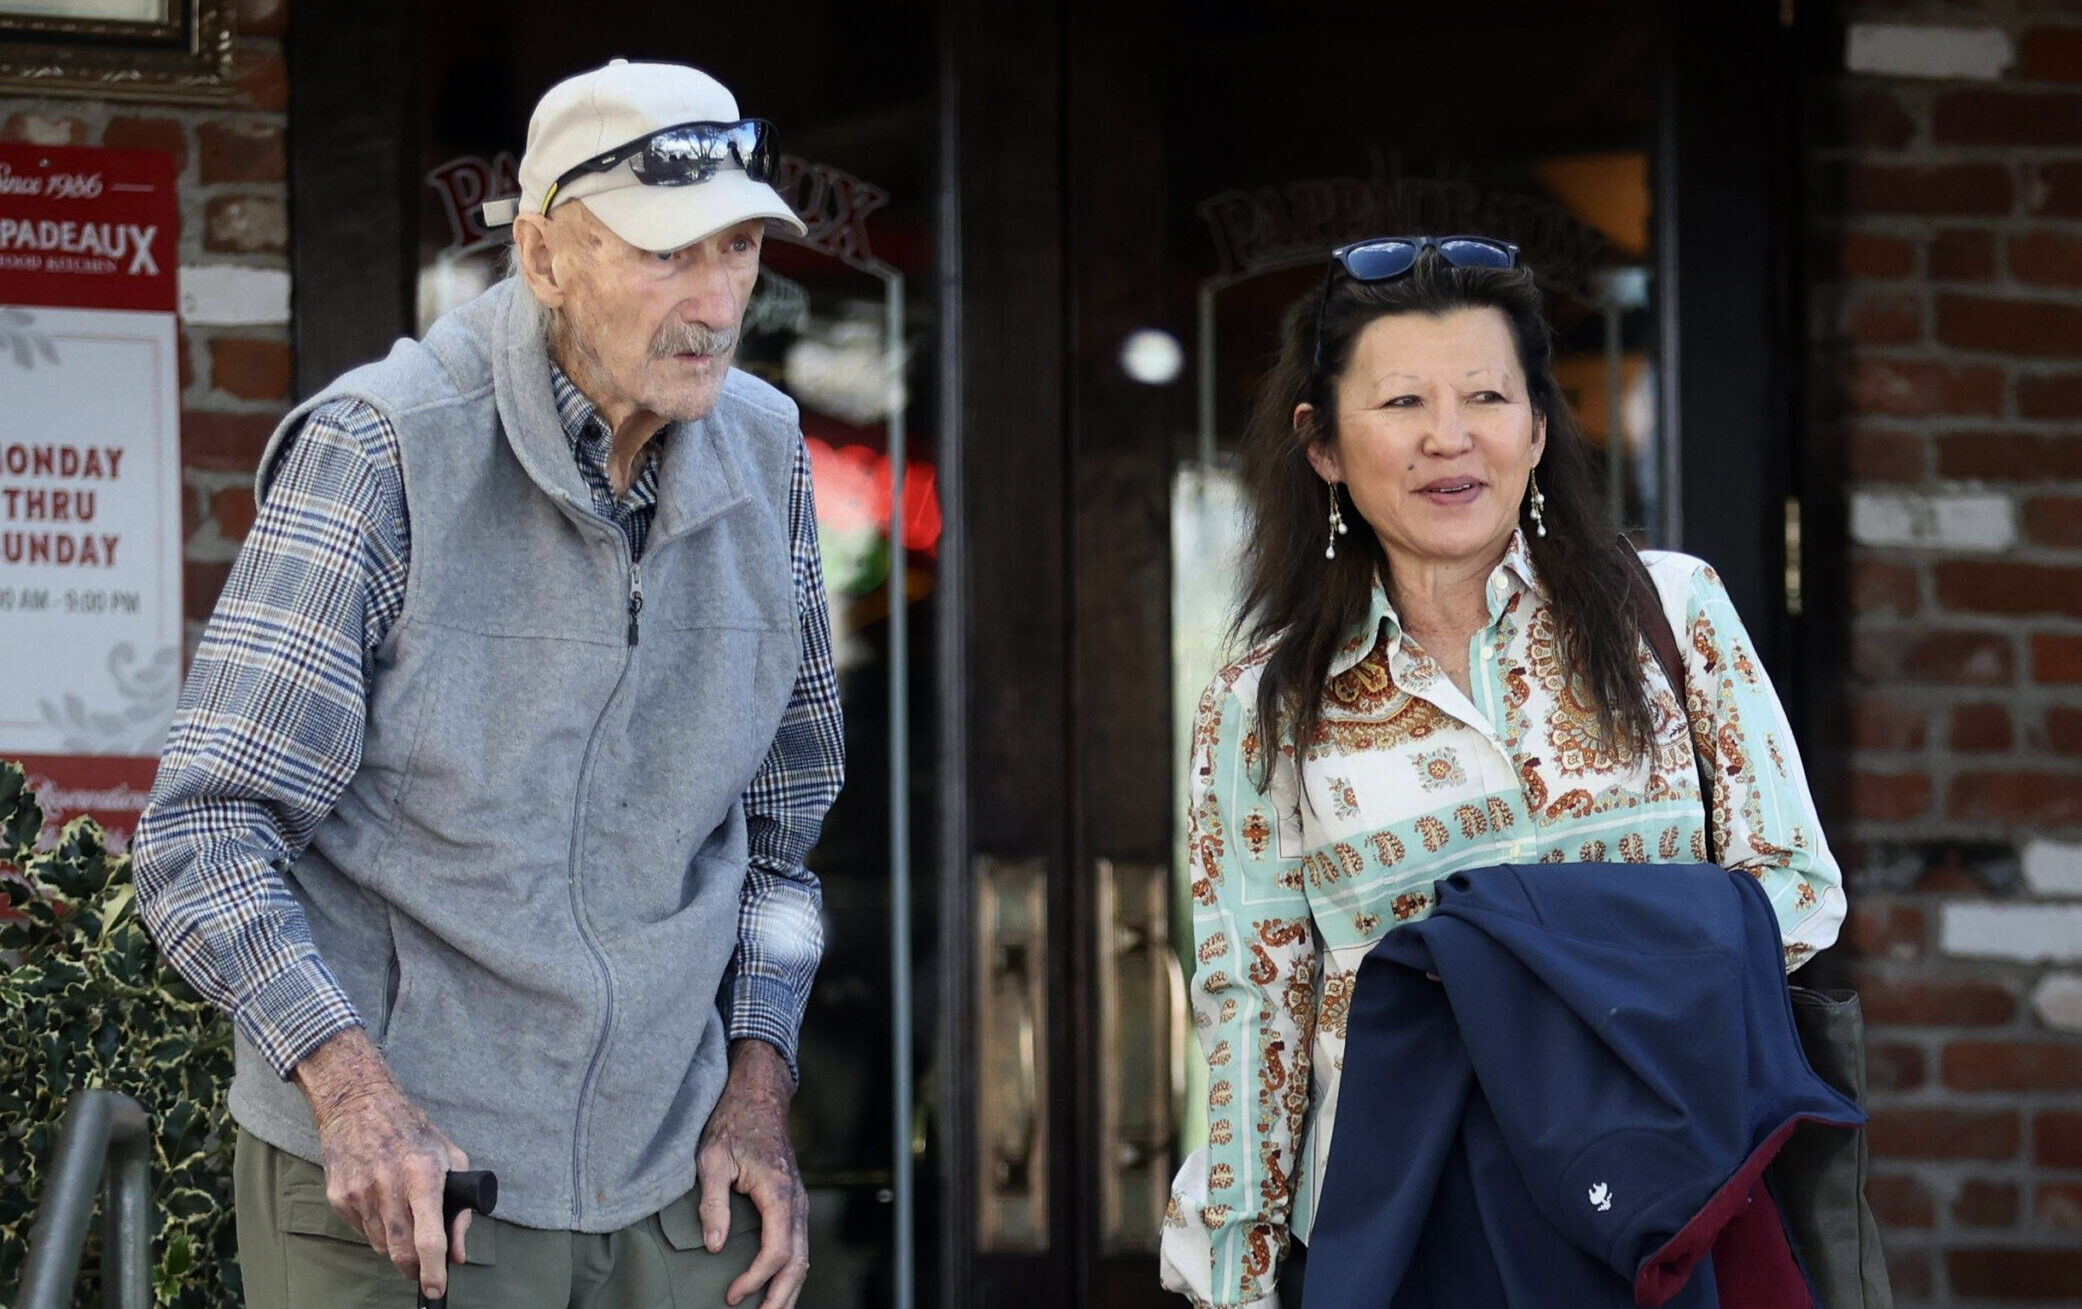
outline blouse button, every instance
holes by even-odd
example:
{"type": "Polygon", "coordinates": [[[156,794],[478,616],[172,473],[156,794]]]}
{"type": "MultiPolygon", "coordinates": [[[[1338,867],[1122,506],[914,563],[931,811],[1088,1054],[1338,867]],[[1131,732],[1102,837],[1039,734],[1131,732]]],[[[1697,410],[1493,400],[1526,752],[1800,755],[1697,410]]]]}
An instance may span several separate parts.
{"type": "Polygon", "coordinates": [[[1485,647],[1481,652],[1480,658],[1486,662],[1492,661],[1495,657],[1495,653],[1493,648],[1485,647]]]}

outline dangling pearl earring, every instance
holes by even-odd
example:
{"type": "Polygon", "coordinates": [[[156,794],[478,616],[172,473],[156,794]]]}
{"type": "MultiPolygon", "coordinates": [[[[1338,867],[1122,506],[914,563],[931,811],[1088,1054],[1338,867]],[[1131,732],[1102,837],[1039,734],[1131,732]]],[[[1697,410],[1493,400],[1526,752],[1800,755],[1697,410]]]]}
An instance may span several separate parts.
{"type": "Polygon", "coordinates": [[[1544,511],[1545,497],[1538,486],[1536,474],[1530,474],[1530,515],[1536,530],[1537,535],[1543,538],[1548,534],[1544,519],[1544,511]]]}
{"type": "Polygon", "coordinates": [[[1337,483],[1329,483],[1330,508],[1329,513],[1329,538],[1325,554],[1325,559],[1334,559],[1336,555],[1336,537],[1346,534],[1348,530],[1342,516],[1337,483]]]}

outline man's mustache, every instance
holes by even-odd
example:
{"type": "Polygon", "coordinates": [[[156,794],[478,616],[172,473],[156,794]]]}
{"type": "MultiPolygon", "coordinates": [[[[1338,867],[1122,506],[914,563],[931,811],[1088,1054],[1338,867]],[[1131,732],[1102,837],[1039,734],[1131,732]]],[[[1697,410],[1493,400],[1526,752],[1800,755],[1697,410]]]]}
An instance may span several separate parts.
{"type": "Polygon", "coordinates": [[[651,357],[661,359],[683,354],[722,355],[736,347],[739,334],[737,328],[713,329],[698,323],[667,324],[659,330],[650,347],[651,357]]]}

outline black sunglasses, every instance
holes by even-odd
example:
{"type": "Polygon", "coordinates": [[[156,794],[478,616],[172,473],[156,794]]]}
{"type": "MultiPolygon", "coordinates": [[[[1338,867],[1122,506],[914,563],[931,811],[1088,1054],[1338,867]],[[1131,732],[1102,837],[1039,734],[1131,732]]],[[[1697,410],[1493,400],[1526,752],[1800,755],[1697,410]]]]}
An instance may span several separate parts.
{"type": "Polygon", "coordinates": [[[1355,281],[1370,283],[1392,280],[1410,273],[1425,249],[1435,249],[1451,267],[1466,269],[1480,268],[1509,269],[1518,266],[1519,247],[1511,243],[1482,236],[1462,235],[1442,237],[1418,236],[1375,237],[1351,243],[1335,249],[1326,270],[1315,335],[1313,370],[1319,377],[1323,368],[1322,348],[1325,313],[1334,276],[1340,267],[1355,281]]]}
{"type": "Polygon", "coordinates": [[[770,121],[748,118],[737,122],[689,122],[661,129],[586,160],[562,173],[545,193],[541,212],[546,215],[561,188],[576,178],[591,173],[607,172],[627,160],[640,183],[656,186],[683,186],[707,182],[727,163],[742,169],[753,182],[771,183],[775,172],[775,131],[770,121]]]}

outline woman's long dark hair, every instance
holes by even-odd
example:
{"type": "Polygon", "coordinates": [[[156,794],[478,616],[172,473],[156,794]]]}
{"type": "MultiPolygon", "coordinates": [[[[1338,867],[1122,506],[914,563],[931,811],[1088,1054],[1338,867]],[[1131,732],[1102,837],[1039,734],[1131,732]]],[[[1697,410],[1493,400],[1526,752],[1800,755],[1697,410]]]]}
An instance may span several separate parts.
{"type": "MultiPolygon", "coordinates": [[[[1325,484],[1309,464],[1307,450],[1337,431],[1334,382],[1349,364],[1355,342],[1366,326],[1382,316],[1417,313],[1438,316],[1469,308],[1496,308],[1507,319],[1534,413],[1546,416],[1546,447],[1537,471],[1545,499],[1545,537],[1533,530],[1528,501],[1519,507],[1520,523],[1557,621],[1563,658],[1580,685],[1581,698],[1596,706],[1602,740],[1623,757],[1652,747],[1654,729],[1638,658],[1640,634],[1629,605],[1629,562],[1605,515],[1587,444],[1552,374],[1552,336],[1531,270],[1457,269],[1427,248],[1410,274],[1391,281],[1365,284],[1339,274],[1330,284],[1322,331],[1323,376],[1312,368],[1321,293],[1310,295],[1288,312],[1276,365],[1259,387],[1243,443],[1253,523],[1245,553],[1246,587],[1235,627],[1253,644],[1274,641],[1258,687],[1258,718],[1269,741],[1291,741],[1299,764],[1316,735],[1329,669],[1338,648],[1367,611],[1376,570],[1396,594],[1386,555],[1342,488],[1340,508],[1353,527],[1333,559],[1325,560],[1328,507],[1325,484]],[[1292,412],[1303,401],[1314,406],[1311,424],[1296,431],[1292,412]]],[[[1276,750],[1266,750],[1257,783],[1263,790],[1276,750]]]]}

